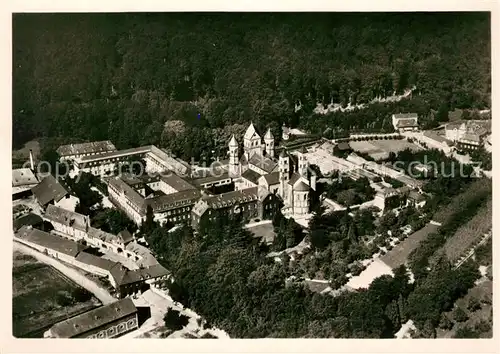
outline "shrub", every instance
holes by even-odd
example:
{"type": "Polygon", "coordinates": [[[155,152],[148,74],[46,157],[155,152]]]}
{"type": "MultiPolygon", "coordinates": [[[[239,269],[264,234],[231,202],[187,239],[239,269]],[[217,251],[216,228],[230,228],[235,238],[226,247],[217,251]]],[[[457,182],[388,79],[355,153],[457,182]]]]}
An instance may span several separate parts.
{"type": "Polygon", "coordinates": [[[468,318],[467,314],[465,312],[461,307],[457,307],[453,312],[453,314],[455,321],[460,322],[465,322],[468,318]]]}
{"type": "Polygon", "coordinates": [[[92,297],[91,293],[86,290],[82,288],[76,288],[72,293],[71,295],[74,300],[78,302],[84,302],[89,301],[92,297]]]}
{"type": "Polygon", "coordinates": [[[479,338],[479,333],[469,327],[465,327],[463,328],[459,328],[456,332],[454,336],[454,338],[479,338]]]}
{"type": "Polygon", "coordinates": [[[58,305],[63,307],[71,305],[73,302],[72,298],[70,297],[65,293],[59,292],[61,293],[57,293],[55,298],[56,302],[58,305]]]}
{"type": "Polygon", "coordinates": [[[440,321],[439,326],[441,329],[450,330],[452,327],[453,329],[453,324],[448,317],[444,314],[443,313],[440,321]]]}
{"type": "Polygon", "coordinates": [[[475,298],[470,298],[469,302],[468,303],[467,309],[472,312],[476,311],[477,310],[481,309],[481,305],[479,301],[475,298]]]}
{"type": "Polygon", "coordinates": [[[188,324],[189,320],[188,316],[183,315],[178,311],[173,309],[169,309],[167,313],[165,314],[164,318],[165,326],[170,329],[175,330],[179,330],[183,328],[184,326],[188,324]]]}

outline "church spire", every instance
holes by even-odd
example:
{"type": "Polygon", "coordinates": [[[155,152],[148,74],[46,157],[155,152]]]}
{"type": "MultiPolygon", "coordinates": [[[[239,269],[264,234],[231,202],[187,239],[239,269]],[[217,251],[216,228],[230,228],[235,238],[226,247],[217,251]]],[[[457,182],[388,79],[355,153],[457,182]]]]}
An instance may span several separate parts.
{"type": "Polygon", "coordinates": [[[229,147],[238,147],[238,144],[235,138],[234,134],[233,134],[231,139],[229,143],[229,147]]]}

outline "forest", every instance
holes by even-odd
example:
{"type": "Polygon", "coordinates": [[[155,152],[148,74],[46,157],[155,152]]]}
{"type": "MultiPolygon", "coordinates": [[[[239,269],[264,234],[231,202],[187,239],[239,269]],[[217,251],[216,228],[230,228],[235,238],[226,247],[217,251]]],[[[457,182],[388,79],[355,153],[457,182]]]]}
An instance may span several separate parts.
{"type": "Polygon", "coordinates": [[[269,125],[278,138],[282,122],[321,135],[328,127],[331,135],[348,130],[391,131],[389,119],[391,113],[410,111],[419,113],[424,123],[432,119],[431,110],[462,108],[484,109],[490,107],[490,21],[488,13],[250,13],[246,14],[212,13],[131,13],[127,14],[14,14],[13,20],[13,144],[16,149],[31,139],[42,139],[48,147],[64,143],[110,139],[119,149],[145,144],[157,144],[184,158],[203,158],[227,143],[229,131],[241,134],[242,127],[252,120],[261,132],[269,125]],[[324,114],[312,112],[317,103],[358,104],[401,93],[413,88],[412,95],[398,102],[375,103],[364,109],[324,114]]]}
{"type": "MultiPolygon", "coordinates": [[[[264,337],[283,338],[313,337],[358,338],[390,338],[410,318],[414,319],[423,337],[432,337],[442,312],[449,310],[454,301],[464,295],[478,277],[477,264],[469,262],[455,271],[445,261],[414,283],[408,283],[408,274],[404,266],[396,269],[394,277],[384,276],[375,279],[368,289],[343,293],[337,296],[323,295],[312,292],[300,282],[291,280],[290,276],[294,274],[294,267],[288,256],[282,256],[280,263],[266,256],[269,247],[261,244],[236,219],[220,219],[199,234],[194,234],[191,229],[187,226],[170,233],[164,228],[153,225],[145,239],[167,268],[172,270],[175,281],[168,284],[170,295],[176,300],[191,308],[205,318],[209,323],[227,331],[232,338],[260,338],[264,337]]],[[[332,216],[324,215],[316,222],[326,224],[332,216]]]]}

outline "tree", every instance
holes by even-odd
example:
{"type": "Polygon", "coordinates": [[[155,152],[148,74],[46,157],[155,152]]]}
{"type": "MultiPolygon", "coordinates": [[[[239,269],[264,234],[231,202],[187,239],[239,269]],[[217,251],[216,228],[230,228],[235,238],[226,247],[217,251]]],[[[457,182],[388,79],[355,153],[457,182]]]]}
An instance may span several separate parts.
{"type": "Polygon", "coordinates": [[[165,326],[170,329],[176,331],[181,329],[188,324],[190,318],[184,315],[183,315],[178,311],[171,308],[167,311],[167,312],[164,317],[165,326]]]}
{"type": "Polygon", "coordinates": [[[468,317],[464,310],[460,307],[456,307],[453,312],[453,314],[455,321],[460,322],[465,322],[468,318],[468,317]]]}
{"type": "Polygon", "coordinates": [[[436,114],[436,120],[439,122],[445,122],[449,121],[449,117],[448,112],[449,114],[449,108],[447,104],[444,103],[440,105],[438,110],[436,114]]]}
{"type": "Polygon", "coordinates": [[[447,315],[443,314],[442,313],[441,319],[439,325],[440,328],[445,330],[449,330],[453,328],[453,322],[451,322],[447,315]]]}
{"type": "Polygon", "coordinates": [[[471,297],[469,300],[467,307],[467,309],[471,312],[473,312],[477,310],[481,309],[481,305],[479,301],[475,297],[471,297]]]}
{"type": "Polygon", "coordinates": [[[92,294],[86,290],[82,288],[76,288],[72,293],[71,295],[76,302],[85,302],[91,299],[92,298],[92,294]]]}
{"type": "Polygon", "coordinates": [[[64,292],[58,292],[56,295],[55,299],[57,304],[62,307],[70,306],[73,302],[72,298],[67,294],[64,292]]]}
{"type": "Polygon", "coordinates": [[[144,232],[148,232],[152,230],[154,226],[154,213],[152,207],[149,205],[147,205],[146,212],[146,219],[143,225],[143,228],[144,232]]]}
{"type": "Polygon", "coordinates": [[[466,327],[462,327],[458,329],[457,330],[455,333],[454,338],[479,338],[479,333],[477,332],[473,329],[467,326],[466,327]]]}
{"type": "Polygon", "coordinates": [[[59,162],[61,156],[55,150],[50,149],[43,152],[39,163],[39,168],[41,173],[49,173],[55,176],[65,176],[67,172],[66,165],[59,162]]]}

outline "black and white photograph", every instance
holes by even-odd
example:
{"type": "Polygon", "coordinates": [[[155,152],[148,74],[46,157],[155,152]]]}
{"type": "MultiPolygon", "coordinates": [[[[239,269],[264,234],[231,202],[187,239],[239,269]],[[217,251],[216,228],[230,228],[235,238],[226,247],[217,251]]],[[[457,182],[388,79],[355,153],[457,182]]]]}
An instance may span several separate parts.
{"type": "Polygon", "coordinates": [[[12,165],[12,251],[12,306],[11,335],[16,338],[61,339],[259,339],[263,338],[438,339],[491,339],[493,335],[492,50],[492,17],[489,11],[405,12],[101,12],[17,12],[12,15],[12,165]]]}

